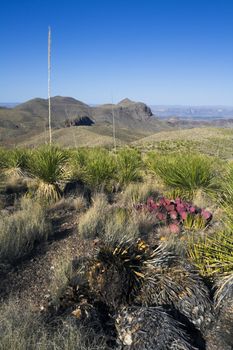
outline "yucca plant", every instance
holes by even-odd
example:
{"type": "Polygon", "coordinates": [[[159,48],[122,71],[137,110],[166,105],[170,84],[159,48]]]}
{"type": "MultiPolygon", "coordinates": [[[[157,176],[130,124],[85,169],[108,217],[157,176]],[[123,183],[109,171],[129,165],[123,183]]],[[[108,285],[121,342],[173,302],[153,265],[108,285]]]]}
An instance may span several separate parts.
{"type": "Polygon", "coordinates": [[[199,329],[204,329],[212,319],[211,308],[208,291],[201,279],[190,266],[190,264],[180,263],[178,257],[174,256],[165,246],[159,246],[152,250],[143,240],[127,240],[124,239],[120,242],[108,242],[101,246],[95,259],[91,261],[88,270],[88,279],[90,290],[100,300],[105,303],[115,311],[121,305],[129,305],[133,304],[146,306],[163,305],[169,305],[177,310],[187,318],[199,329]]]}
{"type": "Polygon", "coordinates": [[[191,345],[191,341],[179,322],[172,318],[167,312],[165,308],[159,307],[145,307],[131,306],[129,307],[125,307],[118,312],[116,319],[116,328],[119,339],[123,349],[142,350],[151,349],[168,349],[193,350],[197,349],[191,345]]]}
{"type": "Polygon", "coordinates": [[[120,185],[127,185],[131,182],[139,181],[141,178],[141,172],[142,162],[140,153],[137,150],[128,148],[124,148],[120,150],[119,150],[116,156],[117,168],[117,170],[116,177],[120,185]]]}
{"type": "Polygon", "coordinates": [[[98,298],[114,309],[120,305],[128,302],[135,297],[145,276],[143,269],[145,261],[152,257],[150,252],[149,254],[149,248],[142,240],[132,240],[122,239],[122,241],[110,241],[103,244],[102,245],[93,261],[91,259],[88,271],[88,280],[91,291],[95,293],[98,298]]]}
{"type": "Polygon", "coordinates": [[[171,189],[175,189],[180,190],[180,193],[191,199],[192,199],[195,194],[198,190],[211,194],[220,188],[217,179],[217,170],[218,165],[216,159],[207,156],[195,154],[187,154],[159,155],[154,153],[150,153],[147,159],[147,163],[150,169],[160,177],[164,183],[166,185],[171,189]]]}
{"type": "Polygon", "coordinates": [[[60,186],[60,182],[65,179],[68,179],[70,175],[68,169],[68,154],[60,149],[54,146],[45,146],[41,148],[34,151],[30,159],[29,166],[29,171],[32,176],[36,179],[36,193],[39,198],[45,199],[49,201],[55,201],[61,196],[62,192],[60,186]]]}
{"type": "Polygon", "coordinates": [[[225,274],[231,273],[233,270],[233,241],[232,230],[225,230],[213,234],[209,234],[203,239],[201,239],[197,242],[191,242],[189,252],[190,257],[200,271],[202,275],[207,276],[221,276],[225,274]]]}

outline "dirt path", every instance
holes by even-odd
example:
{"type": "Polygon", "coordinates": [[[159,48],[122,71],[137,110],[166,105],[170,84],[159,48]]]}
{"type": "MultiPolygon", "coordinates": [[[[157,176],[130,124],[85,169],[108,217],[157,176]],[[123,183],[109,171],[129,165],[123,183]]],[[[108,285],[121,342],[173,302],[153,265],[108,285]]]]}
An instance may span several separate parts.
{"type": "Polygon", "coordinates": [[[90,243],[79,238],[76,227],[77,227],[77,214],[71,212],[60,218],[55,225],[53,239],[38,245],[29,259],[24,261],[16,267],[1,280],[0,287],[0,303],[6,300],[10,297],[16,298],[29,303],[36,309],[43,309],[47,304],[51,294],[51,285],[52,285],[57,264],[61,264],[64,258],[65,263],[67,259],[71,260],[83,254],[88,254],[91,247],[90,243]]]}

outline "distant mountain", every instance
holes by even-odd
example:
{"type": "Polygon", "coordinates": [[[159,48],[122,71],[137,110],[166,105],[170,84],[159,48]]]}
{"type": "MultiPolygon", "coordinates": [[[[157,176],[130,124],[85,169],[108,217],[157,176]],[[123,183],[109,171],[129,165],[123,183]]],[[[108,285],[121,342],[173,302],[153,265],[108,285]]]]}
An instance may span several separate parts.
{"type": "Polygon", "coordinates": [[[150,107],[155,115],[165,118],[170,117],[176,117],[192,119],[197,120],[211,120],[220,119],[227,118],[225,119],[233,118],[233,107],[221,106],[164,106],[158,105],[156,106],[154,105],[150,107]]]}
{"type": "MultiPolygon", "coordinates": [[[[200,107],[194,109],[179,107],[166,107],[157,106],[151,108],[144,103],[140,102],[134,102],[127,98],[116,104],[106,104],[95,106],[90,106],[82,102],[70,97],[55,96],[51,98],[52,126],[54,137],[58,143],[65,145],[74,145],[74,133],[79,139],[79,143],[76,139],[75,143],[84,145],[95,143],[99,145],[103,139],[105,145],[112,140],[112,131],[113,119],[115,120],[116,132],[118,138],[118,142],[130,142],[163,130],[169,130],[189,128],[200,126],[233,126],[233,119],[219,119],[210,123],[206,121],[199,120],[194,117],[203,113],[207,116],[214,115],[214,110],[200,107]]],[[[36,98],[20,104],[13,108],[8,108],[4,107],[0,108],[0,144],[4,145],[21,144],[23,143],[32,145],[40,143],[44,143],[47,139],[48,129],[48,99],[36,98]]],[[[227,114],[231,115],[231,110],[229,109],[227,114]]],[[[218,113],[223,113],[219,108],[218,113]]]]}
{"type": "MultiPolygon", "coordinates": [[[[106,127],[111,126],[114,118],[116,127],[119,131],[121,128],[125,136],[125,129],[130,129],[130,134],[134,133],[146,136],[149,133],[158,131],[165,128],[166,123],[162,122],[153,116],[151,109],[145,104],[141,102],[135,102],[128,99],[123,100],[117,104],[107,104],[95,106],[90,106],[82,102],[70,97],[66,97],[56,96],[51,99],[52,125],[53,130],[64,128],[64,133],[66,133],[65,128],[70,127],[75,127],[81,125],[95,125],[90,127],[96,126],[99,132],[101,126],[106,133],[106,127]]],[[[48,127],[48,99],[36,98],[20,104],[13,108],[0,108],[0,142],[3,144],[7,143],[9,144],[21,142],[40,134],[44,134],[48,127]]]]}
{"type": "Polygon", "coordinates": [[[4,108],[2,107],[7,108],[12,108],[16,107],[19,103],[20,102],[0,102],[0,108],[4,108]]]}

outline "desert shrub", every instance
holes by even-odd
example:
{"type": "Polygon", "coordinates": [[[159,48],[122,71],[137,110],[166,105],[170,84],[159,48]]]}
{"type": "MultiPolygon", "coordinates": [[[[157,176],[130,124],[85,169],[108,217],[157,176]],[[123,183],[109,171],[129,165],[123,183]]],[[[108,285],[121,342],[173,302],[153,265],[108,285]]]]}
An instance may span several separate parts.
{"type": "Polygon", "coordinates": [[[213,193],[220,188],[217,179],[217,166],[218,168],[217,160],[208,156],[193,154],[161,155],[150,153],[147,159],[147,163],[150,169],[162,179],[165,184],[170,188],[179,190],[181,194],[188,196],[191,199],[194,195],[196,191],[201,190],[208,193],[213,193]]]}
{"type": "Polygon", "coordinates": [[[1,216],[0,221],[0,261],[7,261],[12,262],[17,259],[29,253],[33,248],[36,241],[40,241],[45,239],[48,235],[50,228],[46,221],[44,209],[39,203],[28,198],[23,197],[20,204],[20,208],[12,214],[1,216]]]}
{"type": "Polygon", "coordinates": [[[117,152],[116,157],[117,167],[116,178],[120,185],[127,185],[131,182],[139,181],[141,178],[141,170],[142,162],[140,153],[137,150],[128,148],[123,148],[117,152]]]}
{"type": "Polygon", "coordinates": [[[36,150],[35,150],[30,158],[29,165],[29,172],[36,180],[35,189],[36,187],[36,195],[40,198],[45,199],[49,201],[54,201],[58,199],[61,195],[61,190],[59,186],[59,182],[65,179],[69,178],[68,163],[69,158],[67,153],[58,148],[54,146],[45,146],[36,150]]]}
{"type": "Polygon", "coordinates": [[[154,215],[157,219],[160,224],[164,225],[168,225],[171,232],[174,233],[179,233],[182,227],[190,229],[200,229],[204,228],[208,225],[212,218],[212,214],[208,211],[204,209],[199,208],[189,203],[178,198],[176,200],[172,200],[163,197],[156,201],[151,197],[147,201],[144,205],[144,203],[136,204],[135,207],[138,211],[147,211],[154,215]]]}
{"type": "Polygon", "coordinates": [[[202,275],[210,276],[214,276],[227,274],[233,272],[233,239],[232,230],[228,230],[224,231],[221,231],[206,235],[204,238],[200,238],[198,242],[190,242],[189,254],[191,259],[196,265],[199,269],[202,275]]]}
{"type": "Polygon", "coordinates": [[[26,350],[24,349],[47,350],[102,350],[106,349],[106,342],[103,336],[96,334],[89,326],[88,328],[81,325],[77,325],[72,319],[59,320],[56,324],[48,324],[41,314],[35,313],[30,305],[26,305],[21,302],[20,305],[16,300],[11,300],[7,303],[0,306],[0,350],[26,350]]]}

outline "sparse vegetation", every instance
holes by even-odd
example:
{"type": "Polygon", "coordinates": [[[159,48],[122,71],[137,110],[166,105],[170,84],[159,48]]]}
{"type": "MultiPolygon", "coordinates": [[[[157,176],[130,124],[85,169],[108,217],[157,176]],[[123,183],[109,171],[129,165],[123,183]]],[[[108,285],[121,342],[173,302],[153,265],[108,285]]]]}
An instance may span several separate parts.
{"type": "MultiPolygon", "coordinates": [[[[60,349],[114,349],[119,339],[125,346],[128,338],[120,339],[121,333],[115,317],[131,307],[146,317],[147,311],[154,315],[154,308],[159,305],[177,321],[203,336],[213,320],[213,307],[225,302],[232,284],[232,215],[231,211],[232,197],[232,164],[207,155],[191,153],[190,141],[176,143],[179,153],[166,147],[166,141],[160,144],[160,153],[151,152],[144,154],[133,148],[120,148],[116,153],[102,148],[90,149],[61,149],[55,146],[29,150],[0,150],[2,156],[0,165],[2,184],[0,193],[3,213],[0,220],[0,271],[7,280],[9,271],[23,260],[27,261],[34,247],[47,240],[65,240],[66,249],[61,249],[62,244],[47,261],[46,272],[50,276],[42,280],[35,290],[41,289],[41,304],[32,311],[30,301],[27,309],[20,300],[14,306],[18,316],[9,311],[15,301],[4,301],[1,311],[0,320],[1,349],[60,349]],[[9,170],[12,175],[10,182],[5,175],[9,170]],[[208,279],[208,287],[203,283],[202,276],[208,279]],[[190,153],[182,154],[183,150],[188,148],[190,153]],[[16,324],[19,316],[21,320],[20,325],[16,324]]],[[[196,337],[191,331],[184,344],[199,346],[194,342],[196,337]]],[[[54,249],[52,244],[45,245],[45,260],[47,251],[54,249]]],[[[180,327],[174,322],[174,333],[180,327]]],[[[150,332],[146,332],[145,337],[149,336],[150,332]]],[[[19,275],[25,272],[19,270],[19,275]]]]}

